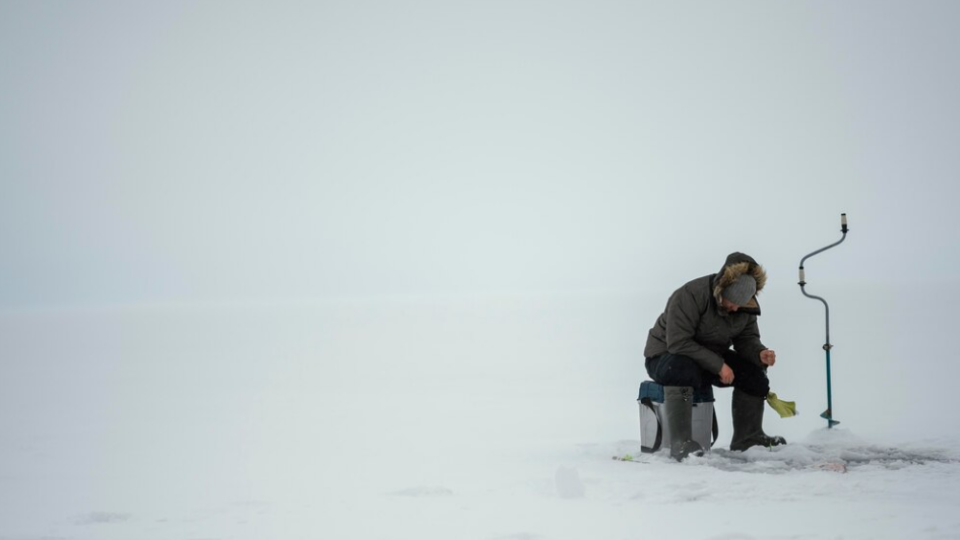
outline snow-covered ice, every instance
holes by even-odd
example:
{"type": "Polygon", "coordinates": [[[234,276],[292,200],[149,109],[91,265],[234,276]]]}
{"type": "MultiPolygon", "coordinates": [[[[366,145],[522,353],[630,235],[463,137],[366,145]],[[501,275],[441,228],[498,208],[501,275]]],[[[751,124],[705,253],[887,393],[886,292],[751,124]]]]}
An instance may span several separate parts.
{"type": "MultiPolygon", "coordinates": [[[[641,454],[635,392],[643,376],[639,355],[653,297],[612,295],[592,297],[424,300],[239,308],[158,308],[10,312],[0,319],[5,358],[18,362],[18,378],[3,377],[0,398],[0,537],[4,540],[74,539],[79,540],[198,538],[636,539],[669,536],[707,540],[758,539],[943,539],[960,537],[960,455],[949,411],[923,412],[935,399],[918,390],[897,405],[917,421],[910,425],[860,422],[871,414],[886,415],[884,392],[867,389],[845,366],[865,360],[837,348],[837,416],[845,423],[829,431],[816,415],[823,388],[805,383],[803,372],[821,367],[777,330],[785,324],[816,335],[817,324],[768,315],[763,322],[782,359],[771,376],[780,394],[799,401],[802,415],[782,421],[768,410],[766,428],[791,440],[786,447],[729,453],[729,391],[717,391],[721,436],[714,452],[676,464],[664,454],[641,454]],[[611,459],[633,455],[634,463],[611,459]]],[[[777,313],[776,294],[770,295],[769,311],[777,313]]]]}
{"type": "Polygon", "coordinates": [[[0,1],[0,540],[646,540],[932,540],[960,538],[960,422],[956,422],[959,197],[960,83],[960,3],[947,1],[681,2],[133,2],[88,0],[84,2],[0,1]],[[783,420],[768,412],[765,428],[791,442],[783,448],[730,453],[730,391],[716,392],[720,439],[713,453],[681,463],[639,452],[638,389],[645,335],[671,292],[685,281],[714,271],[736,249],[757,257],[771,277],[761,296],[763,341],[777,351],[772,391],[799,406],[800,416],[783,420]],[[848,212],[852,234],[844,246],[807,262],[808,291],[831,301],[834,430],[817,415],[826,408],[823,307],[799,295],[794,274],[802,255],[839,238],[839,213],[848,212]]]}

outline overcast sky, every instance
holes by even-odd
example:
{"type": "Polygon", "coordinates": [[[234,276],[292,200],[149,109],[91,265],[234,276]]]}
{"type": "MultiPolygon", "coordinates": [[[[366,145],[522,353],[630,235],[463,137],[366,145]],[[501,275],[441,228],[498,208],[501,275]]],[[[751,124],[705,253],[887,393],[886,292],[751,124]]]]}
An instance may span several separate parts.
{"type": "Polygon", "coordinates": [[[683,279],[715,271],[730,250],[750,252],[792,287],[800,256],[839,238],[839,213],[850,213],[852,234],[847,254],[822,261],[847,279],[957,280],[957,181],[960,174],[960,61],[959,6],[954,2],[523,2],[35,2],[2,0],[0,9],[0,307],[325,298],[329,297],[650,288],[672,290],[683,279]]]}

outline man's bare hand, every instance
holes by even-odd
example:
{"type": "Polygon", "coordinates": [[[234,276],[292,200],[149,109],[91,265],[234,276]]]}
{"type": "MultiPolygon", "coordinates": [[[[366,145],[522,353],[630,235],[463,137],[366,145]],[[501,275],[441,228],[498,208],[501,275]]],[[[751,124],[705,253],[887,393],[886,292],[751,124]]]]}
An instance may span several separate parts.
{"type": "Polygon", "coordinates": [[[773,366],[776,361],[776,353],[771,349],[766,349],[760,352],[760,359],[761,363],[767,366],[773,366]]]}
{"type": "Polygon", "coordinates": [[[734,380],[734,373],[732,369],[725,363],[724,363],[719,373],[720,380],[722,384],[728,385],[732,384],[734,380]]]}

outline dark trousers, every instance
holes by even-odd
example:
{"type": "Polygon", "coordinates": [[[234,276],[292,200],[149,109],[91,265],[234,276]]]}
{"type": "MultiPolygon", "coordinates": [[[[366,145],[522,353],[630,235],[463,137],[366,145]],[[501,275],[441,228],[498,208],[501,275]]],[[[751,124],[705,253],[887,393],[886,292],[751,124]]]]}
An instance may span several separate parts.
{"type": "Polygon", "coordinates": [[[647,359],[645,365],[649,376],[659,384],[669,386],[692,386],[695,391],[705,389],[709,386],[726,387],[732,386],[748,394],[759,397],[765,397],[769,392],[769,381],[766,374],[766,368],[739,356],[732,349],[721,354],[726,364],[734,371],[734,380],[732,385],[726,385],[720,382],[719,376],[701,368],[694,360],[686,356],[666,353],[647,359]]]}

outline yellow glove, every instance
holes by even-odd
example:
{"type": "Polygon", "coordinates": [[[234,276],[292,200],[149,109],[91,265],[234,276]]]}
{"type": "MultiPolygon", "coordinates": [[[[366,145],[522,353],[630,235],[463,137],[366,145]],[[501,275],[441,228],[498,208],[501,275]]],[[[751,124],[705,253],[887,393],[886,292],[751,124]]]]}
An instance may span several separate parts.
{"type": "Polygon", "coordinates": [[[796,403],[779,399],[775,393],[769,392],[766,398],[768,404],[779,414],[781,418],[785,418],[794,416],[797,414],[796,403]]]}

